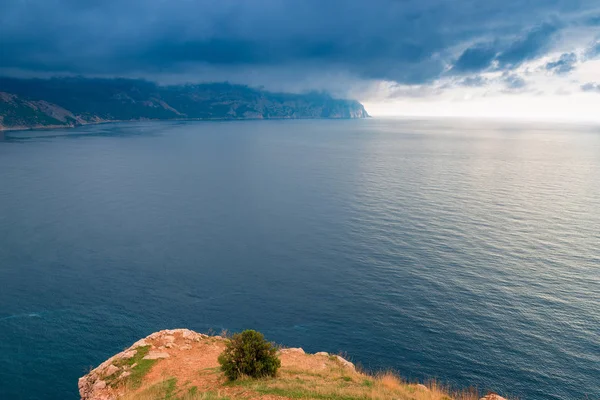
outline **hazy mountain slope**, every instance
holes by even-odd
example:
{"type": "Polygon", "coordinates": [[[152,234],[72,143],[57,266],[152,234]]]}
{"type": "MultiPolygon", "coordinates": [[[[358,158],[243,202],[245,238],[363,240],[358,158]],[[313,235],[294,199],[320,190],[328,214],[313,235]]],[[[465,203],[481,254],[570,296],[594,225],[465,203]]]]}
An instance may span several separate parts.
{"type": "Polygon", "coordinates": [[[29,79],[0,78],[0,92],[4,93],[0,98],[0,129],[32,128],[58,126],[69,126],[106,121],[150,119],[270,119],[293,118],[364,118],[369,116],[358,101],[336,99],[321,93],[301,94],[273,93],[244,86],[225,83],[171,86],[160,86],[148,81],[123,79],[97,79],[75,78],[29,79]]]}

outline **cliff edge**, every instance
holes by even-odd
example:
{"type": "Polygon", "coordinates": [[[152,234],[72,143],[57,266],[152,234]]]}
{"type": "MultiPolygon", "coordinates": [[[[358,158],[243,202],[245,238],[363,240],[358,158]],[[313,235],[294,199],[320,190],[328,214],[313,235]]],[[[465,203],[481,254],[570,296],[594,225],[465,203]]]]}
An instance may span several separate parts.
{"type": "MultiPolygon", "coordinates": [[[[138,341],[127,349],[108,359],[79,380],[79,391],[82,400],[156,400],[161,399],[184,400],[202,399],[208,400],[247,399],[332,399],[336,400],[377,399],[449,400],[454,399],[470,400],[480,398],[473,392],[450,393],[433,383],[426,385],[403,382],[395,376],[389,373],[372,376],[358,371],[352,363],[339,356],[326,353],[307,354],[301,348],[289,348],[278,351],[282,366],[276,378],[255,380],[243,379],[228,383],[221,371],[217,359],[228,339],[220,336],[209,336],[186,329],[176,329],[156,332],[138,341]]],[[[484,400],[505,400],[498,395],[489,394],[484,400]]]]}

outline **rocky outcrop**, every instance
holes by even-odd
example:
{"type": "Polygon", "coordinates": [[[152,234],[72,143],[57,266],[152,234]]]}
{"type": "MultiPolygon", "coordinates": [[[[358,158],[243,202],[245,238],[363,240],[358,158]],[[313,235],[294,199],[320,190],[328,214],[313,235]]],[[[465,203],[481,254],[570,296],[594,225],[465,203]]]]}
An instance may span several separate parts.
{"type": "Polygon", "coordinates": [[[495,393],[491,393],[481,398],[480,400],[507,400],[507,399],[495,393]]]}
{"type": "MultiPolygon", "coordinates": [[[[79,392],[82,400],[116,400],[125,394],[155,384],[166,376],[172,376],[183,382],[191,382],[199,388],[212,385],[214,381],[207,382],[199,377],[198,371],[218,369],[218,355],[224,350],[227,339],[220,336],[209,336],[186,329],[175,329],[156,332],[136,342],[128,348],[105,361],[78,381],[79,392]]],[[[283,366],[306,369],[312,371],[325,371],[331,367],[347,371],[347,374],[357,374],[353,364],[341,357],[322,352],[314,355],[306,354],[302,348],[285,348],[278,351],[283,366]]]]}
{"type": "MultiPolygon", "coordinates": [[[[455,398],[474,398],[472,392],[452,395],[436,384],[407,383],[390,373],[370,375],[357,370],[354,364],[340,356],[324,352],[308,354],[301,348],[283,348],[277,353],[282,365],[276,377],[267,379],[243,379],[239,382],[228,382],[221,370],[217,359],[226,347],[228,339],[220,336],[209,336],[186,329],[175,329],[157,332],[137,341],[133,345],[105,361],[79,380],[79,391],[82,400],[214,399],[246,399],[291,400],[295,398],[375,398],[383,400],[405,399],[424,400],[449,400],[455,398]]],[[[497,394],[490,393],[479,400],[507,400],[497,394]]]]}
{"type": "MultiPolygon", "coordinates": [[[[79,380],[78,385],[80,395],[83,400],[116,400],[127,386],[128,381],[133,376],[137,379],[141,373],[146,372],[146,367],[151,366],[158,360],[166,359],[170,357],[169,349],[191,349],[193,344],[208,338],[208,336],[186,329],[177,329],[173,330],[165,330],[154,333],[136,342],[132,346],[108,359],[79,380]],[[144,368],[140,368],[143,364],[144,368]]],[[[219,337],[212,337],[216,340],[223,340],[219,337]]]]}

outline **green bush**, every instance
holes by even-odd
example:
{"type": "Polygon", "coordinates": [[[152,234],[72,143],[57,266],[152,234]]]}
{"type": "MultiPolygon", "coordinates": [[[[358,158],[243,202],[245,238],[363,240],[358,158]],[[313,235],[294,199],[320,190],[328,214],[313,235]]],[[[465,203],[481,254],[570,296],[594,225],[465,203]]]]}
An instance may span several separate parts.
{"type": "Polygon", "coordinates": [[[255,378],[265,377],[269,376],[274,377],[281,364],[277,354],[277,350],[272,343],[266,341],[262,334],[253,330],[246,330],[241,333],[235,334],[227,344],[225,350],[220,355],[218,359],[221,369],[229,380],[235,380],[241,376],[247,376],[255,378]]]}

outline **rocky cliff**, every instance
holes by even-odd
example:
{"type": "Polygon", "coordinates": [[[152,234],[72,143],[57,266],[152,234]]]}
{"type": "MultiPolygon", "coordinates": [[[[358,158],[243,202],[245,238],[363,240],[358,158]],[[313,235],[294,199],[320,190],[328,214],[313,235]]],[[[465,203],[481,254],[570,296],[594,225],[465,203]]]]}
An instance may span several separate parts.
{"type": "Polygon", "coordinates": [[[194,85],[162,86],[147,81],[124,79],[97,79],[75,78],[34,79],[26,80],[0,77],[0,129],[21,129],[57,127],[69,127],[97,122],[154,119],[160,120],[177,119],[279,119],[324,118],[344,119],[369,117],[366,111],[359,101],[336,99],[322,93],[296,94],[274,93],[245,86],[220,83],[194,85]]]}
{"type": "MultiPolygon", "coordinates": [[[[386,373],[374,376],[361,372],[350,362],[339,356],[326,353],[307,354],[301,348],[284,348],[279,351],[281,366],[276,378],[253,380],[248,378],[228,383],[220,370],[217,358],[223,350],[228,339],[220,336],[209,336],[185,329],[177,329],[156,332],[137,342],[122,352],[108,359],[79,380],[79,391],[82,400],[148,400],[169,399],[174,400],[289,399],[315,399],[352,400],[356,399],[475,400],[480,399],[474,391],[451,393],[434,383],[424,384],[402,382],[394,374],[386,373]]],[[[497,395],[491,393],[482,399],[489,400],[506,400],[497,395]]]]}

